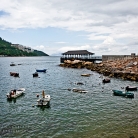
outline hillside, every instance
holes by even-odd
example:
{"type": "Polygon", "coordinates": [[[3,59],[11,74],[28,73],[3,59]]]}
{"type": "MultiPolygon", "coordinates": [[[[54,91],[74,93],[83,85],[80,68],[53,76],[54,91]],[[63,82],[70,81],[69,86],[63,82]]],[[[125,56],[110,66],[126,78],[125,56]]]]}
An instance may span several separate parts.
{"type": "Polygon", "coordinates": [[[36,56],[49,56],[49,55],[41,51],[35,50],[34,49],[34,53],[38,55],[36,56]]]}
{"type": "Polygon", "coordinates": [[[13,44],[5,40],[0,37],[0,56],[48,56],[48,54],[43,53],[45,52],[34,50],[34,52],[29,52],[29,53],[25,51],[23,51],[15,47],[11,46],[13,44]]]}

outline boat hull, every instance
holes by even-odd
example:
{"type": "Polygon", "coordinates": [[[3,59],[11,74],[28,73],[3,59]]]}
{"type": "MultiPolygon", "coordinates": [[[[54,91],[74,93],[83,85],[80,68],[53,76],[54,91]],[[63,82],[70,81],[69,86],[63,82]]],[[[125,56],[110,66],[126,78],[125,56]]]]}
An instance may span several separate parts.
{"type": "Polygon", "coordinates": [[[7,99],[17,98],[18,97],[24,94],[25,88],[21,88],[17,90],[11,90],[7,95],[7,99]]]}
{"type": "Polygon", "coordinates": [[[82,89],[78,89],[74,88],[71,90],[74,92],[83,93],[87,93],[88,91],[82,89]]]}
{"type": "Polygon", "coordinates": [[[92,74],[81,74],[81,76],[88,77],[92,74]]]}
{"type": "Polygon", "coordinates": [[[14,72],[10,72],[10,76],[19,77],[19,73],[14,72]]]}
{"type": "Polygon", "coordinates": [[[10,66],[17,66],[14,64],[10,64],[10,66]]]}
{"type": "Polygon", "coordinates": [[[46,72],[46,69],[41,69],[43,70],[36,69],[36,72],[46,72]]]}
{"type": "Polygon", "coordinates": [[[37,105],[40,106],[49,106],[50,102],[50,95],[45,95],[45,97],[43,98],[38,99],[37,101],[37,105]]]}
{"type": "Polygon", "coordinates": [[[38,77],[38,73],[36,71],[34,74],[33,72],[33,77],[38,77]]]}
{"type": "Polygon", "coordinates": [[[137,87],[130,87],[128,85],[125,89],[127,90],[125,91],[137,91],[137,87]]]}
{"type": "Polygon", "coordinates": [[[125,92],[117,90],[112,90],[114,95],[117,96],[121,96],[129,98],[134,98],[134,94],[129,92],[125,92]]]}
{"type": "Polygon", "coordinates": [[[103,81],[101,82],[106,83],[110,83],[110,79],[103,79],[103,81]]]}

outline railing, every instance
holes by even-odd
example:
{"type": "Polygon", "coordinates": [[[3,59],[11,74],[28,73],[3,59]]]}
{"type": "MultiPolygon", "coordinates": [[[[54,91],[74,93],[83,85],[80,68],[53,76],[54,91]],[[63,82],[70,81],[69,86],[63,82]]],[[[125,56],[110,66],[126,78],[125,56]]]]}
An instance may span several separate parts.
{"type": "Polygon", "coordinates": [[[98,56],[94,56],[96,57],[62,57],[60,58],[69,59],[101,59],[102,61],[102,57],[98,56]]]}
{"type": "Polygon", "coordinates": [[[95,57],[60,57],[62,58],[60,59],[62,64],[64,61],[65,60],[80,60],[93,62],[98,61],[102,61],[102,57],[98,56],[100,57],[97,56],[95,57]]]}

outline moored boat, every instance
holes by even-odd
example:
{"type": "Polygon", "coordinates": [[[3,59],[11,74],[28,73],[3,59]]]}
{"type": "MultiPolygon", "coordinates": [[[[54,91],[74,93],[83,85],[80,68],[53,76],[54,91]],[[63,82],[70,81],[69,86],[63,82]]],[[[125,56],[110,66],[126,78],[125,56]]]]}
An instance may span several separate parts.
{"type": "Polygon", "coordinates": [[[86,93],[89,92],[83,89],[81,89],[73,88],[72,91],[75,92],[84,93],[86,93]]]}
{"type": "Polygon", "coordinates": [[[81,74],[81,76],[88,77],[92,74],[81,74]]]}
{"type": "Polygon", "coordinates": [[[46,72],[47,69],[36,69],[36,72],[46,72]]]}
{"type": "Polygon", "coordinates": [[[110,78],[105,78],[101,81],[104,83],[110,83],[110,78]]]}
{"type": "Polygon", "coordinates": [[[10,72],[10,76],[19,77],[19,73],[14,72],[10,72]]]}
{"type": "Polygon", "coordinates": [[[78,85],[84,85],[84,83],[80,82],[75,83],[78,85]]]}
{"type": "Polygon", "coordinates": [[[132,87],[128,86],[124,89],[127,91],[137,91],[137,87],[136,86],[132,87]]]}
{"type": "Polygon", "coordinates": [[[11,66],[15,66],[17,65],[12,62],[10,65],[11,66]]]}
{"type": "Polygon", "coordinates": [[[8,94],[7,92],[7,97],[8,99],[15,98],[16,98],[24,94],[25,90],[25,88],[18,88],[20,89],[15,90],[17,89],[11,90],[8,94]]]}
{"type": "Polygon", "coordinates": [[[121,96],[129,98],[134,98],[134,94],[130,92],[128,92],[117,90],[112,90],[114,95],[117,96],[121,96]]]}
{"type": "Polygon", "coordinates": [[[33,77],[38,77],[38,73],[36,71],[34,74],[33,72],[33,77]]]}
{"type": "Polygon", "coordinates": [[[39,98],[37,101],[37,105],[40,106],[49,106],[50,100],[50,98],[51,100],[50,95],[45,94],[43,90],[42,93],[42,98],[39,98]]]}

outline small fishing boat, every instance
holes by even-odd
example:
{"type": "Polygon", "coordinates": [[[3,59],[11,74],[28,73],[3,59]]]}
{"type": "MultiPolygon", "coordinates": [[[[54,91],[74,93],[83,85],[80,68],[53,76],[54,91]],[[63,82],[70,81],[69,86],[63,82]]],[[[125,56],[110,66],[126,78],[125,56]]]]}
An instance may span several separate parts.
{"type": "Polygon", "coordinates": [[[105,78],[101,81],[104,83],[110,83],[110,78],[105,78]]]}
{"type": "Polygon", "coordinates": [[[46,95],[43,90],[42,92],[42,98],[39,98],[37,101],[37,105],[40,106],[49,106],[50,100],[50,98],[51,100],[50,95],[46,95]]]}
{"type": "Polygon", "coordinates": [[[84,85],[84,83],[80,82],[75,83],[78,85],[84,85]]]}
{"type": "Polygon", "coordinates": [[[129,98],[134,98],[134,94],[130,92],[128,92],[117,90],[112,90],[114,95],[117,96],[121,96],[129,98]]]}
{"type": "Polygon", "coordinates": [[[17,65],[12,62],[10,65],[11,66],[15,66],[17,65]]]}
{"type": "Polygon", "coordinates": [[[36,72],[46,72],[47,69],[36,69],[36,72]]]}
{"type": "Polygon", "coordinates": [[[7,92],[7,97],[8,99],[15,98],[16,98],[24,94],[25,90],[25,88],[18,88],[20,89],[15,90],[17,89],[11,90],[8,94],[7,92]]]}
{"type": "Polygon", "coordinates": [[[81,76],[89,77],[91,74],[81,74],[81,76]]]}
{"type": "Polygon", "coordinates": [[[10,72],[10,76],[19,77],[19,73],[14,72],[10,72]]]}
{"type": "Polygon", "coordinates": [[[124,89],[127,91],[137,91],[137,87],[136,86],[132,87],[128,86],[124,89]]]}
{"type": "Polygon", "coordinates": [[[87,93],[88,91],[81,89],[73,88],[72,91],[75,92],[83,93],[87,93]]]}
{"type": "Polygon", "coordinates": [[[38,73],[36,71],[34,74],[33,72],[33,77],[38,77],[38,73]]]}

